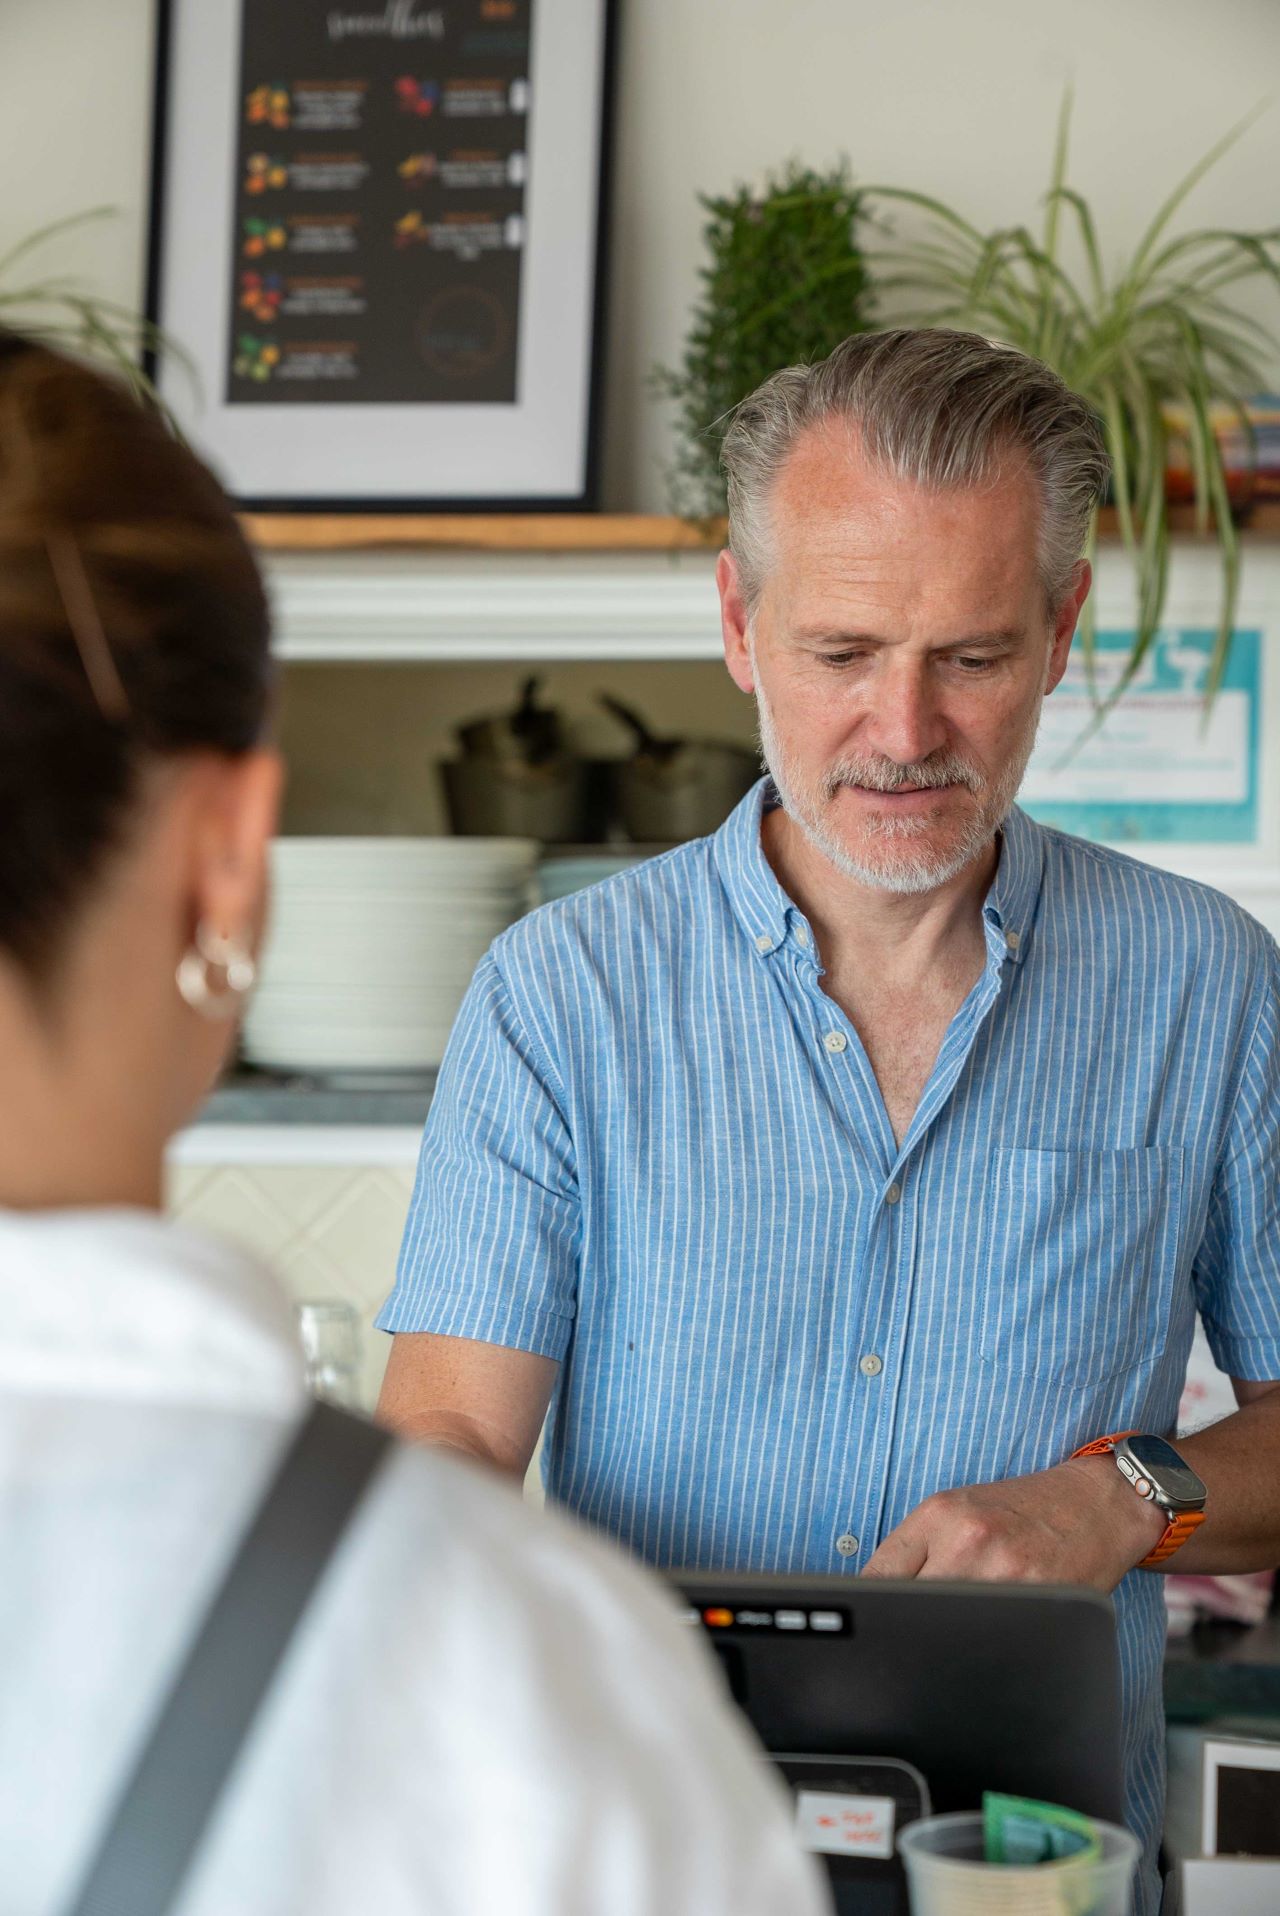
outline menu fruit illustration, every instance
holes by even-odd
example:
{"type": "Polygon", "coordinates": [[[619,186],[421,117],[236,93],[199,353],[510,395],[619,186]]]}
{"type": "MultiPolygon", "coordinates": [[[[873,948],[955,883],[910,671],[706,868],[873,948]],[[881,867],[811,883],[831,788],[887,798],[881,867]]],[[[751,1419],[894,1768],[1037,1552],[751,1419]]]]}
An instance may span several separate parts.
{"type": "Polygon", "coordinates": [[[338,0],[243,0],[227,401],[232,404],[515,403],[516,399],[530,102],[529,71],[533,0],[338,0]]]}

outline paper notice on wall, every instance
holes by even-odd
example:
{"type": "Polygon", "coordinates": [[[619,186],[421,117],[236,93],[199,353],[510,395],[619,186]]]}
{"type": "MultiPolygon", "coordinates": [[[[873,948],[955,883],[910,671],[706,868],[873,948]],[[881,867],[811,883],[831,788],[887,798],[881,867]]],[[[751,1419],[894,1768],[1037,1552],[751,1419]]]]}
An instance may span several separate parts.
{"type": "Polygon", "coordinates": [[[1040,821],[1100,842],[1254,843],[1259,833],[1259,742],[1261,686],[1261,645],[1258,631],[1236,632],[1225,680],[1211,709],[1206,710],[1205,687],[1214,645],[1213,633],[1197,629],[1162,630],[1132,682],[1098,726],[1097,709],[1117,685],[1132,645],[1131,632],[1098,633],[1092,678],[1080,644],[1074,646],[1062,684],[1045,700],[1036,744],[1018,801],[1040,821]]]}
{"type": "Polygon", "coordinates": [[[1046,702],[1035,752],[1022,790],[1029,801],[1050,803],[1063,797],[1065,788],[1076,803],[1168,804],[1203,803],[1240,804],[1247,799],[1249,774],[1246,695],[1239,691],[1222,692],[1207,719],[1198,696],[1130,694],[1076,752],[1072,750],[1089,730],[1094,708],[1086,696],[1061,688],[1046,702]]]}

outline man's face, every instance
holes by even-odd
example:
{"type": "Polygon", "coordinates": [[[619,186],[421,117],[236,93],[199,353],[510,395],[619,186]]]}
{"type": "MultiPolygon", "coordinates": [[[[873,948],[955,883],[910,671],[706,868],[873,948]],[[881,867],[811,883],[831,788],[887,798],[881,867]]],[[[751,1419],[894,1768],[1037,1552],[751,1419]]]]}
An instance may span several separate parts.
{"type": "Polygon", "coordinates": [[[771,501],[771,564],[754,617],[748,623],[732,558],[722,554],[719,572],[727,663],[737,684],[757,697],[763,753],[788,815],[835,867],[863,883],[894,892],[925,892],[947,882],[984,850],[1012,804],[1032,748],[1043,695],[1060,680],[1089,578],[1087,566],[1059,616],[1049,621],[1037,561],[1038,487],[1020,459],[986,490],[926,490],[866,466],[844,425],[815,428],[802,437],[779,475],[771,501]]]}

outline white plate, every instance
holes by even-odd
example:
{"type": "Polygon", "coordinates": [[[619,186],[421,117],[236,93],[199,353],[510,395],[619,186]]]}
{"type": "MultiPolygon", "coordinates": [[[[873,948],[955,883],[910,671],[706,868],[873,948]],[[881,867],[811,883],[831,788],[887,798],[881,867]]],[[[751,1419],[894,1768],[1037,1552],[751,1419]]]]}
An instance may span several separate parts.
{"type": "Polygon", "coordinates": [[[542,849],[538,841],[518,839],[445,838],[395,839],[280,838],[272,846],[272,865],[285,881],[328,884],[340,880],[360,886],[429,882],[443,879],[467,887],[477,882],[490,884],[504,877],[514,884],[534,875],[542,849]]]}
{"type": "Polygon", "coordinates": [[[370,984],[384,978],[470,975],[495,941],[488,933],[477,936],[462,933],[446,942],[406,941],[401,940],[274,942],[262,953],[260,969],[265,977],[314,979],[351,977],[351,981],[370,984]]]}
{"type": "Polygon", "coordinates": [[[425,935],[446,927],[457,917],[476,922],[510,923],[523,914],[517,903],[509,898],[462,900],[420,901],[403,905],[375,903],[354,899],[313,901],[279,897],[272,921],[286,927],[294,923],[311,931],[328,926],[358,928],[388,925],[421,930],[425,935]]]}
{"type": "Polygon", "coordinates": [[[373,992],[329,983],[319,987],[305,986],[259,990],[251,1001],[259,1016],[301,1017],[333,1019],[352,1025],[363,1022],[383,1023],[389,1018],[413,1021],[435,1018],[447,1012],[451,1016],[466,995],[464,986],[414,985],[373,992]]]}
{"type": "Polygon", "coordinates": [[[293,1070],[320,1071],[327,1069],[420,1069],[436,1067],[441,1062],[451,1027],[447,1024],[404,1030],[392,1029],[376,1033],[334,1025],[303,1027],[287,1030],[273,1028],[259,1029],[251,1019],[244,1030],[243,1051],[249,1062],[293,1070]]]}
{"type": "Polygon", "coordinates": [[[485,930],[493,938],[515,921],[510,912],[438,912],[426,918],[388,914],[317,914],[313,918],[277,911],[268,934],[277,943],[306,946],[340,939],[345,943],[367,943],[390,936],[413,941],[416,946],[446,945],[457,928],[479,934],[485,930]]]}
{"type": "Polygon", "coordinates": [[[351,988],[370,992],[381,989],[462,989],[469,983],[488,947],[488,940],[471,945],[456,944],[445,951],[440,949],[399,951],[342,947],[307,950],[273,949],[263,957],[260,974],[260,988],[278,992],[297,987],[339,990],[351,988]]]}

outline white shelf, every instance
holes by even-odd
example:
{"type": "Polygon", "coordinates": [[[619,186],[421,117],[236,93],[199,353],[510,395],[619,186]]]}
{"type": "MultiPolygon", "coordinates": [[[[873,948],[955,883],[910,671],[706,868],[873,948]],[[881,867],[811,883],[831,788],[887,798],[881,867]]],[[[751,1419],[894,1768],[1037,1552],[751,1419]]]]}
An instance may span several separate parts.
{"type": "Polygon", "coordinates": [[[489,554],[474,556],[399,553],[274,555],[266,567],[276,611],[278,657],[290,662],[469,662],[717,659],[723,655],[714,578],[715,553],[567,555],[489,554]]]}
{"type": "MultiPolygon", "coordinates": [[[[632,552],[373,550],[361,551],[266,551],[262,555],[275,607],[278,657],[288,662],[510,663],[719,660],[722,652],[713,549],[632,552]]],[[[1178,539],[1172,550],[1168,614],[1171,620],[1194,614],[1210,624],[1216,614],[1219,587],[1217,553],[1188,539],[1178,539]]],[[[1247,548],[1242,585],[1241,624],[1261,611],[1269,627],[1280,599],[1280,543],[1257,542],[1247,548]]],[[[1130,624],[1133,613],[1132,569],[1120,548],[1108,547],[1098,553],[1096,594],[1104,623],[1130,624]]]]}

